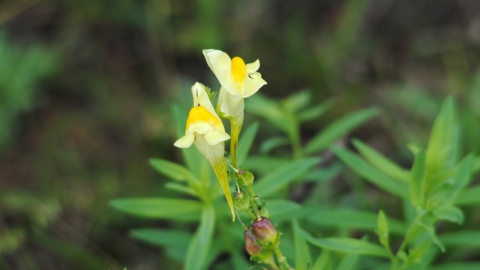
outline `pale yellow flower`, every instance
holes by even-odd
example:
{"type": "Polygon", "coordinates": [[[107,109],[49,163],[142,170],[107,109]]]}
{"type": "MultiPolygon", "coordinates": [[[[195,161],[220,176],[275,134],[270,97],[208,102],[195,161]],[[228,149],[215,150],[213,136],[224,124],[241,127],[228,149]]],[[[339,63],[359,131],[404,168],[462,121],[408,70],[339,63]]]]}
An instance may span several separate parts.
{"type": "Polygon", "coordinates": [[[225,131],[224,125],[214,109],[203,84],[197,83],[191,88],[194,101],[194,105],[189,114],[186,125],[186,132],[184,136],[176,141],[174,145],[181,148],[187,148],[194,144],[198,150],[209,162],[221,186],[230,208],[233,221],[234,217],[233,201],[231,196],[224,156],[225,148],[224,140],[225,141],[231,138],[225,131]]]}
{"type": "Polygon", "coordinates": [[[239,57],[230,58],[226,53],[219,50],[207,49],[209,50],[202,50],[208,65],[215,75],[224,89],[233,95],[246,98],[256,93],[263,85],[267,84],[262,78],[260,73],[257,72],[260,66],[259,60],[249,64],[245,64],[244,60],[239,57]]]}

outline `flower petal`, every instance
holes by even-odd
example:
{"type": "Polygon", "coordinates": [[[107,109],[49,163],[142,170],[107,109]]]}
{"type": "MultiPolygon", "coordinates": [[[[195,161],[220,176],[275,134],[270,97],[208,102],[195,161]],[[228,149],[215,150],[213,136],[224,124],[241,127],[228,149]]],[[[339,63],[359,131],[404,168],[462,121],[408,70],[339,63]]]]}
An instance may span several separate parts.
{"type": "Polygon", "coordinates": [[[247,73],[250,74],[255,72],[259,69],[260,65],[260,63],[258,59],[254,62],[246,65],[247,73]]]}
{"type": "Polygon", "coordinates": [[[206,59],[207,63],[219,81],[222,86],[229,92],[234,95],[239,95],[235,89],[232,78],[231,71],[231,59],[226,53],[219,50],[213,50],[204,50],[203,52],[206,59]]]}
{"type": "Polygon", "coordinates": [[[230,139],[230,135],[229,135],[226,133],[218,130],[212,129],[205,133],[205,140],[206,140],[208,144],[212,145],[212,146],[230,139]]]}
{"type": "Polygon", "coordinates": [[[196,137],[191,133],[187,133],[186,135],[177,140],[174,144],[174,146],[181,148],[188,148],[192,145],[194,141],[194,137],[196,137]]]}
{"type": "Polygon", "coordinates": [[[198,122],[192,123],[189,127],[188,131],[189,133],[193,133],[195,132],[199,134],[204,134],[212,128],[209,123],[200,121],[196,121],[198,122]]]}
{"type": "Polygon", "coordinates": [[[266,81],[262,79],[261,74],[257,72],[256,72],[252,74],[249,74],[245,80],[245,93],[243,97],[246,98],[256,93],[262,86],[267,84],[267,82],[266,81]]]}

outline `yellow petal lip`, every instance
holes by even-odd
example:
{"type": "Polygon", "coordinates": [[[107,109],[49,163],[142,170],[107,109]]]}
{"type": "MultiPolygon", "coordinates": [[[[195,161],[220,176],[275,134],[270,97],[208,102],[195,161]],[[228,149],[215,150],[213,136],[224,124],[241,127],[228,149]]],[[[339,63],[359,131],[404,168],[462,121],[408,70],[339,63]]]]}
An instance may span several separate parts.
{"type": "Polygon", "coordinates": [[[239,57],[234,57],[232,60],[226,53],[219,50],[208,49],[203,51],[205,57],[208,65],[215,75],[224,89],[231,94],[245,98],[246,98],[256,93],[263,85],[267,84],[256,71],[260,68],[260,62],[257,60],[254,62],[245,65],[244,61],[239,57]],[[252,74],[258,74],[258,76],[252,76],[252,74]]]}

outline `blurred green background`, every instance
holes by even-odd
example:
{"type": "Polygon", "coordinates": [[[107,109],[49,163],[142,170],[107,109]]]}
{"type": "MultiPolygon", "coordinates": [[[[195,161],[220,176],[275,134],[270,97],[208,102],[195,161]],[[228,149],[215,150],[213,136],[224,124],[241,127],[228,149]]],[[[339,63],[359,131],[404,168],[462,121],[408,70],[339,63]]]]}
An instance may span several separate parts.
{"type": "MultiPolygon", "coordinates": [[[[5,0],[0,2],[0,269],[162,269],[167,259],[165,251],[145,245],[128,237],[128,229],[140,226],[171,227],[172,223],[139,219],[114,211],[107,203],[114,198],[170,196],[163,186],[166,180],[149,166],[148,159],[154,157],[179,161],[180,153],[172,144],[176,140],[170,105],[176,103],[187,109],[191,102],[190,86],[197,80],[218,91],[219,85],[203,58],[202,49],[220,49],[232,56],[240,56],[248,63],[260,58],[262,76],[268,83],[259,93],[279,100],[304,89],[310,90],[312,102],[318,103],[332,97],[335,104],[324,117],[302,126],[302,141],[307,140],[333,120],[359,109],[374,106],[382,108],[382,115],[349,135],[358,138],[407,168],[411,167],[411,158],[405,145],[410,142],[424,144],[442,101],[450,94],[455,97],[464,134],[460,134],[465,151],[480,155],[480,2],[476,0],[375,0],[325,1],[251,0],[240,1],[186,0],[175,1],[161,0],[67,0],[61,1],[5,0]]],[[[353,196],[349,179],[341,176],[332,180],[319,195],[328,200],[356,206],[374,203],[353,196]]],[[[280,133],[265,122],[261,122],[257,142],[280,133]]],[[[480,213],[471,208],[467,224],[480,224],[480,213]]],[[[385,195],[380,200],[384,208],[400,215],[385,195]]],[[[246,123],[260,119],[247,114],[246,123]]]]}

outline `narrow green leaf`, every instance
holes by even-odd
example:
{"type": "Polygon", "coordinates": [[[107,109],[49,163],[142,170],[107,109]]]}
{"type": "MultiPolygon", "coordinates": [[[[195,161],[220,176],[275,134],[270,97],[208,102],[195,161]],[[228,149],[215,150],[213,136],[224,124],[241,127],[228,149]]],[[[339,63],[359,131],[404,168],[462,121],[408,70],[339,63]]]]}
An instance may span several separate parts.
{"type": "Polygon", "coordinates": [[[307,106],[311,99],[311,93],[308,91],[304,90],[293,94],[282,101],[282,104],[284,107],[292,112],[295,112],[302,109],[307,106]]]}
{"type": "Polygon", "coordinates": [[[480,157],[475,157],[477,158],[474,158],[471,171],[473,172],[471,173],[475,175],[479,170],[480,172],[480,157]]]}
{"type": "MultiPolygon", "coordinates": [[[[378,226],[378,216],[369,212],[364,212],[348,209],[333,209],[331,210],[320,210],[315,212],[307,218],[309,221],[319,226],[346,229],[361,229],[371,231],[375,230],[378,226]]],[[[407,230],[407,226],[403,222],[390,218],[389,217],[388,222],[389,233],[400,235],[404,235],[407,230]]]]}
{"type": "Polygon", "coordinates": [[[281,108],[278,103],[263,96],[257,93],[256,95],[249,97],[247,102],[245,102],[245,110],[253,114],[258,115],[264,118],[275,126],[281,130],[290,134],[291,132],[291,128],[286,120],[285,114],[281,108]]]}
{"type": "Polygon", "coordinates": [[[352,113],[338,120],[331,124],[327,127],[320,133],[313,138],[309,143],[307,143],[304,150],[306,154],[310,154],[316,152],[322,151],[339,138],[345,135],[349,132],[355,128],[378,114],[379,110],[375,108],[368,109],[352,113]]]}
{"type": "Polygon", "coordinates": [[[357,149],[363,156],[363,157],[379,170],[389,176],[397,180],[408,182],[410,177],[409,172],[406,170],[400,167],[396,164],[387,158],[365,144],[358,140],[353,140],[353,143],[357,149]]]}
{"type": "Polygon", "coordinates": [[[178,164],[166,160],[153,158],[149,160],[151,166],[155,169],[160,173],[174,180],[181,181],[185,180],[189,182],[199,182],[199,180],[186,168],[178,164]]]}
{"type": "Polygon", "coordinates": [[[308,247],[307,243],[304,237],[300,231],[299,232],[300,228],[296,219],[292,219],[292,225],[294,237],[295,255],[295,263],[296,269],[308,269],[308,266],[312,263],[310,251],[308,247]]]}
{"type": "Polygon", "coordinates": [[[197,201],[177,199],[153,198],[133,198],[131,199],[118,199],[110,201],[110,205],[118,210],[141,217],[148,218],[161,218],[177,220],[195,220],[199,218],[199,213],[202,207],[201,203],[197,201]]]}
{"type": "MultiPolygon", "coordinates": [[[[455,147],[456,141],[455,133],[457,128],[455,120],[454,102],[452,97],[448,97],[443,104],[439,113],[434,123],[427,148],[426,155],[427,168],[433,172],[451,167],[455,163],[456,155],[455,147]]],[[[432,183],[433,186],[436,183],[432,183]]]]}
{"type": "Polygon", "coordinates": [[[331,251],[327,249],[323,249],[321,253],[313,265],[311,269],[312,270],[323,270],[332,268],[330,266],[331,262],[330,261],[331,255],[331,251]]]}
{"type": "Polygon", "coordinates": [[[447,205],[451,204],[459,192],[461,190],[469,183],[471,175],[472,155],[468,154],[458,165],[455,174],[453,178],[454,181],[452,186],[447,192],[443,200],[443,205],[447,205]]]}
{"type": "Polygon", "coordinates": [[[420,225],[424,226],[423,227],[428,233],[429,234],[432,241],[432,242],[438,246],[442,252],[445,252],[445,248],[444,246],[438,238],[435,232],[435,228],[432,225],[421,222],[420,221],[420,225]]]}
{"type": "Polygon", "coordinates": [[[305,177],[305,181],[320,182],[327,181],[332,178],[336,176],[342,171],[343,167],[339,162],[336,162],[326,168],[319,169],[315,169],[309,172],[305,177]]]}
{"type": "Polygon", "coordinates": [[[387,218],[385,214],[382,210],[380,210],[378,216],[378,230],[377,232],[379,237],[379,241],[386,249],[388,251],[390,250],[389,243],[389,231],[387,218]]]}
{"type": "Polygon", "coordinates": [[[426,167],[425,152],[421,149],[416,155],[413,166],[411,171],[409,185],[410,199],[414,207],[421,206],[419,207],[424,207],[424,195],[425,181],[426,167]]]}
{"type": "Polygon", "coordinates": [[[212,205],[205,205],[202,214],[201,222],[198,229],[189,245],[186,258],[185,265],[185,270],[193,270],[206,269],[207,267],[206,263],[211,246],[213,238],[214,227],[215,223],[215,213],[214,209],[212,205]]]}
{"type": "Polygon", "coordinates": [[[470,187],[466,189],[460,190],[454,200],[454,204],[457,205],[467,205],[480,204],[480,195],[479,197],[480,191],[480,185],[477,186],[471,187],[470,187]]]}
{"type": "Polygon", "coordinates": [[[469,270],[480,269],[480,263],[446,263],[448,264],[437,265],[431,268],[427,268],[430,270],[469,270]]]}
{"type": "Polygon", "coordinates": [[[172,190],[190,195],[194,197],[198,197],[199,196],[197,192],[191,188],[183,184],[175,183],[166,183],[165,186],[165,188],[172,190]]]}
{"type": "Polygon", "coordinates": [[[405,199],[408,198],[408,188],[406,184],[396,181],[392,179],[375,168],[368,163],[357,155],[345,149],[338,148],[336,147],[332,147],[332,151],[344,162],[353,170],[358,174],[364,178],[380,188],[384,189],[386,191],[405,199]]]}
{"type": "Polygon", "coordinates": [[[187,244],[192,240],[192,235],[184,231],[169,230],[165,230],[150,228],[145,228],[141,229],[135,229],[130,232],[130,236],[135,239],[142,241],[142,242],[157,246],[172,247],[177,247],[187,249],[187,244]]]}
{"type": "Polygon", "coordinates": [[[257,182],[254,185],[254,189],[258,195],[263,197],[268,196],[273,194],[293,181],[297,179],[304,174],[313,167],[319,163],[320,159],[318,158],[306,158],[299,160],[293,161],[286,165],[282,167],[278,168],[269,174],[263,177],[257,182]]]}
{"type": "Polygon", "coordinates": [[[355,269],[355,265],[357,264],[359,255],[357,254],[346,254],[342,259],[339,264],[336,268],[336,270],[346,270],[355,269]]]}
{"type": "Polygon", "coordinates": [[[244,163],[247,157],[252,145],[258,130],[259,125],[258,122],[254,122],[256,123],[251,124],[242,134],[240,137],[239,143],[237,151],[237,163],[241,165],[244,163]]]}
{"type": "Polygon", "coordinates": [[[458,231],[460,232],[456,232],[446,233],[439,236],[440,241],[445,245],[448,246],[464,248],[475,248],[479,249],[480,247],[480,231],[458,231]]]}
{"type": "Polygon", "coordinates": [[[459,208],[452,206],[444,206],[446,207],[441,207],[434,210],[433,213],[437,218],[442,220],[446,220],[460,224],[462,224],[464,218],[463,213],[459,208]]]}
{"type": "Polygon", "coordinates": [[[274,137],[265,141],[261,144],[260,151],[264,154],[266,154],[272,150],[278,147],[283,146],[289,145],[290,141],[287,138],[283,137],[274,137]]]}
{"type": "Polygon", "coordinates": [[[297,217],[302,214],[306,214],[310,211],[302,211],[302,206],[299,204],[291,201],[283,200],[268,200],[266,204],[270,218],[271,218],[277,222],[290,219],[297,217]]]}
{"type": "Polygon", "coordinates": [[[308,233],[300,229],[299,231],[305,238],[308,241],[312,244],[319,247],[343,252],[348,253],[384,257],[388,258],[389,254],[381,247],[377,245],[360,240],[356,239],[348,238],[328,238],[318,239],[313,237],[308,233]]]}
{"type": "Polygon", "coordinates": [[[247,167],[257,175],[257,173],[260,174],[264,174],[269,173],[276,169],[276,168],[280,168],[286,165],[291,162],[291,160],[286,158],[277,158],[266,156],[252,156],[254,157],[249,157],[245,162],[245,166],[247,167]]]}
{"type": "Polygon", "coordinates": [[[301,122],[305,122],[317,119],[318,118],[322,115],[329,109],[333,106],[334,102],[333,99],[329,99],[321,104],[304,110],[299,112],[297,116],[298,120],[301,122]]]}

